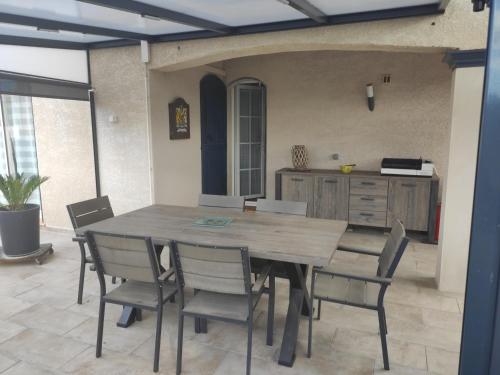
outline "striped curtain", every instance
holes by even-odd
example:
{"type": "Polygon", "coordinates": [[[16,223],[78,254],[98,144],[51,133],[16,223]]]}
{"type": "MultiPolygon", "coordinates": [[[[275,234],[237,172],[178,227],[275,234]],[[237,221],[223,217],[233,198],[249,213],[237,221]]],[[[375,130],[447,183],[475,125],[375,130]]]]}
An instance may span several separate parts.
{"type": "MultiPolygon", "coordinates": [[[[1,99],[3,118],[3,125],[0,134],[2,138],[0,141],[0,173],[5,174],[23,173],[27,176],[38,175],[38,167],[32,105],[32,98],[27,96],[5,95],[1,95],[1,99]]],[[[33,194],[29,202],[32,203],[40,204],[40,193],[38,189],[33,194]]]]}

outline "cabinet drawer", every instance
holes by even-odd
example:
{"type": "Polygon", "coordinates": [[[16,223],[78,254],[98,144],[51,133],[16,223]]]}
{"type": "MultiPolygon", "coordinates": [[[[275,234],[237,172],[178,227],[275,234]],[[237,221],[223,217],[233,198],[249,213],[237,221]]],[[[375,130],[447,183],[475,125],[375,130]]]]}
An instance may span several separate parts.
{"type": "Polygon", "coordinates": [[[386,212],[369,211],[361,210],[349,210],[349,224],[362,225],[372,226],[377,227],[386,227],[386,212]]]}
{"type": "Polygon", "coordinates": [[[401,220],[407,230],[428,231],[429,208],[431,180],[400,178],[391,178],[389,185],[388,206],[388,224],[390,224],[396,219],[401,220]]]}
{"type": "Polygon", "coordinates": [[[348,216],[349,188],[349,178],[344,176],[315,176],[314,211],[314,217],[328,219],[347,220],[348,216]]]}
{"type": "Polygon", "coordinates": [[[303,202],[307,202],[307,216],[312,217],[314,212],[314,181],[312,176],[306,176],[297,174],[299,175],[282,175],[282,200],[303,202]]]}
{"type": "Polygon", "coordinates": [[[388,188],[388,179],[376,178],[352,177],[350,179],[350,194],[371,195],[377,195],[386,196],[388,188]]]}
{"type": "Polygon", "coordinates": [[[387,196],[359,195],[352,195],[351,193],[350,198],[349,206],[350,210],[371,211],[376,211],[385,212],[387,209],[387,196]]]}

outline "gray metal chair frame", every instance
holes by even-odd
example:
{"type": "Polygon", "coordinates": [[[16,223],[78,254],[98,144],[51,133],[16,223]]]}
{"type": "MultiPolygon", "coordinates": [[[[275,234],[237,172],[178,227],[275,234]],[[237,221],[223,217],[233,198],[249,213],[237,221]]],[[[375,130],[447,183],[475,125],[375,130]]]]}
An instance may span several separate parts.
{"type": "Polygon", "coordinates": [[[229,208],[238,209],[242,211],[244,207],[244,197],[238,196],[213,195],[206,194],[200,194],[198,204],[199,206],[210,207],[225,208],[229,208]]]}
{"type": "MultiPolygon", "coordinates": [[[[161,334],[163,311],[163,305],[169,301],[175,294],[177,290],[176,284],[167,280],[175,274],[174,269],[170,269],[161,274],[158,256],[155,251],[153,243],[151,238],[147,237],[130,236],[88,231],[86,234],[86,240],[95,263],[100,286],[100,298],[97,339],[96,348],[96,358],[101,357],[102,351],[103,332],[105,309],[105,304],[110,303],[115,304],[153,311],[157,312],[157,320],[155,341],[154,362],[153,371],[158,373],[159,365],[159,358],[161,339],[161,334]],[[156,306],[152,306],[145,303],[135,303],[122,299],[108,295],[106,289],[105,274],[128,280],[109,293],[115,294],[121,287],[125,290],[130,282],[134,282],[134,273],[130,271],[123,271],[123,269],[132,268],[124,264],[117,264],[117,267],[122,269],[116,274],[106,273],[100,253],[104,248],[100,250],[95,240],[96,236],[129,240],[137,240],[144,241],[147,251],[147,257],[151,267],[152,283],[157,294],[157,301],[156,306]]],[[[132,252],[128,249],[113,248],[113,251],[124,252],[132,252]]],[[[138,280],[143,283],[145,280],[138,280]]]]}
{"type": "MultiPolygon", "coordinates": [[[[368,254],[364,251],[359,251],[360,254],[368,255],[379,256],[379,265],[375,276],[358,275],[345,272],[337,272],[315,267],[313,268],[311,284],[310,303],[312,307],[314,299],[318,299],[318,319],[320,319],[321,301],[332,302],[377,311],[379,320],[379,326],[383,356],[384,370],[390,370],[386,336],[388,332],[384,304],[384,299],[385,293],[388,287],[392,282],[392,278],[409,241],[402,223],[397,219],[381,254],[368,254]],[[376,305],[357,303],[341,299],[326,298],[322,296],[315,295],[315,286],[317,275],[327,275],[333,278],[338,277],[343,279],[360,281],[380,285],[376,305]],[[386,270],[382,270],[381,265],[381,261],[385,262],[389,260],[389,264],[385,266],[386,270]]],[[[312,345],[312,329],[313,313],[311,308],[309,319],[308,346],[308,357],[311,357],[312,345]]]]}
{"type": "MultiPolygon", "coordinates": [[[[184,324],[184,316],[192,316],[198,318],[228,322],[247,326],[247,355],[246,374],[250,375],[251,367],[252,337],[253,327],[253,312],[258,303],[265,288],[265,281],[271,270],[271,265],[268,265],[266,269],[261,274],[258,280],[252,285],[251,280],[250,259],[248,253],[248,249],[244,247],[228,247],[204,245],[174,241],[171,244],[172,255],[174,262],[179,293],[178,326],[178,335],[177,358],[176,374],[180,375],[182,368],[183,330],[184,324]],[[246,320],[238,320],[216,315],[195,313],[185,311],[184,288],[191,285],[186,285],[180,252],[178,247],[179,243],[181,245],[193,246],[208,251],[213,250],[226,250],[239,252],[241,256],[243,274],[244,290],[244,294],[234,293],[238,295],[247,296],[248,308],[248,315],[246,320]]],[[[274,334],[269,329],[269,323],[268,325],[267,336],[274,334]]],[[[269,307],[274,307],[274,302],[269,299],[269,307]]],[[[272,287],[274,297],[274,284],[272,287]]],[[[205,289],[197,289],[202,291],[205,289]]]]}
{"type": "MultiPolygon", "coordinates": [[[[104,196],[93,199],[87,200],[72,204],[66,206],[69,214],[72,225],[75,230],[80,227],[88,225],[113,217],[114,215],[108,196],[104,196]]],[[[81,257],[80,271],[78,292],[78,296],[77,300],[78,304],[82,304],[83,291],[84,285],[85,269],[87,264],[93,264],[94,262],[91,256],[87,256],[85,248],[86,238],[81,236],[75,236],[72,240],[78,243],[80,249],[81,257]]]]}

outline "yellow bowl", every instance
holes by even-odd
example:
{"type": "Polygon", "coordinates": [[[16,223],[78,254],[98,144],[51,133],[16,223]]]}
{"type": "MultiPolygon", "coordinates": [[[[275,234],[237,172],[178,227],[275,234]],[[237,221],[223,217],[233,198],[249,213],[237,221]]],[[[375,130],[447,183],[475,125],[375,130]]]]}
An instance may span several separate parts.
{"type": "Polygon", "coordinates": [[[345,174],[350,174],[352,172],[353,168],[353,166],[351,165],[343,165],[340,167],[340,171],[345,174]]]}

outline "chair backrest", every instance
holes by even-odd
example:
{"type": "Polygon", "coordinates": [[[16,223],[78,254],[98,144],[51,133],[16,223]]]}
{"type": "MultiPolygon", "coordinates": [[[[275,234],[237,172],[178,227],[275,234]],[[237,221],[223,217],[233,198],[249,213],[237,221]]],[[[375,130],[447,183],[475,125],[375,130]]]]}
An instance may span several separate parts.
{"type": "Polygon", "coordinates": [[[378,275],[385,278],[392,278],[399,262],[408,244],[409,240],[406,236],[405,228],[400,220],[395,220],[388,238],[379,259],[379,264],[378,275]]]}
{"type": "Polygon", "coordinates": [[[107,275],[123,279],[146,282],[158,282],[159,272],[159,266],[151,238],[133,236],[119,235],[88,231],[86,235],[87,240],[91,254],[96,264],[96,269],[99,274],[107,275]]]}
{"type": "Polygon", "coordinates": [[[244,206],[244,197],[238,196],[211,195],[205,194],[199,194],[199,200],[198,205],[201,206],[209,207],[228,208],[232,208],[236,209],[243,210],[244,206]]]}
{"type": "Polygon", "coordinates": [[[256,211],[277,213],[293,215],[306,216],[307,210],[307,202],[300,202],[279,200],[263,199],[257,199],[256,211]]]}
{"type": "Polygon", "coordinates": [[[75,229],[101,221],[115,216],[110,204],[109,198],[106,196],[96,198],[79,202],[73,204],[67,205],[67,209],[74,229],[75,229]]]}
{"type": "Polygon", "coordinates": [[[171,248],[175,264],[176,274],[181,287],[187,287],[202,290],[220,293],[243,295],[250,293],[250,262],[247,248],[229,247],[221,247],[179,242],[174,241],[171,248]]]}

